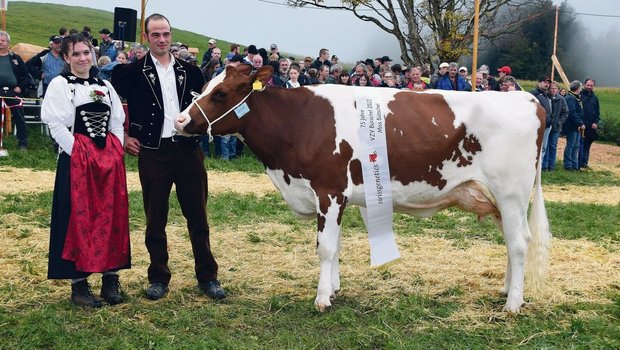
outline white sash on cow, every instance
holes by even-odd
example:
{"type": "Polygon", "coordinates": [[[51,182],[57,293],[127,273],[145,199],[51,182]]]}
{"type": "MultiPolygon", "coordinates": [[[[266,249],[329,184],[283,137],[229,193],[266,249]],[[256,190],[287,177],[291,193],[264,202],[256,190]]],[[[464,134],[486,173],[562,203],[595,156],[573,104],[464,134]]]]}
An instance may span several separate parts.
{"type": "Polygon", "coordinates": [[[401,257],[393,234],[393,207],[385,129],[385,111],[380,102],[362,94],[358,91],[356,98],[356,103],[359,122],[359,136],[362,155],[368,155],[361,158],[365,194],[366,208],[360,210],[368,231],[370,244],[371,266],[381,266],[401,257]]]}

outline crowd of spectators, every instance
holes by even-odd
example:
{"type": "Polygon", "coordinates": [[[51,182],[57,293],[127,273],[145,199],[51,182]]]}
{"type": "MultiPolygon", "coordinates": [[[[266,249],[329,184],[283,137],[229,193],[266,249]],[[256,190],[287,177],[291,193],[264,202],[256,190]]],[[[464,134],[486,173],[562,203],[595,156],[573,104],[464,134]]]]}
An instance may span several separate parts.
{"type": "MultiPolygon", "coordinates": [[[[222,72],[228,65],[249,64],[255,69],[268,65],[273,67],[273,75],[269,85],[291,88],[317,84],[333,84],[404,89],[419,91],[434,89],[462,91],[478,91],[497,91],[504,92],[522,90],[510,66],[505,65],[497,69],[494,77],[488,65],[481,65],[473,78],[469,73],[469,69],[454,62],[441,62],[433,72],[430,64],[409,67],[403,64],[394,64],[389,55],[357,61],[349,70],[345,69],[336,55],[331,55],[329,49],[321,47],[316,58],[306,57],[298,59],[294,57],[284,57],[277,44],[271,44],[268,50],[252,44],[244,48],[237,44],[231,44],[226,55],[222,55],[222,50],[215,39],[209,39],[206,50],[199,62],[197,51],[180,42],[173,43],[169,50],[175,58],[199,66],[207,82],[222,72]]],[[[590,145],[597,138],[596,127],[598,120],[598,101],[592,91],[594,80],[588,79],[577,103],[589,106],[585,122],[577,117],[568,118],[569,110],[578,115],[574,108],[569,108],[572,102],[567,105],[563,97],[572,95],[546,77],[539,80],[537,88],[532,91],[547,111],[547,128],[543,145],[544,170],[554,170],[558,136],[573,125],[561,128],[565,120],[574,121],[583,132],[583,137],[572,139],[568,146],[581,149],[581,157],[576,166],[572,165],[572,153],[566,153],[568,164],[564,166],[570,170],[587,168],[590,145]]],[[[113,35],[108,28],[99,29],[100,41],[92,37],[90,27],[85,26],[80,34],[90,40],[93,46],[92,52],[94,65],[90,73],[108,81],[115,65],[128,63],[141,59],[148,51],[148,47],[135,43],[131,44],[127,51],[112,39],[113,35]]],[[[26,64],[38,87],[37,96],[43,97],[50,81],[61,72],[65,64],[60,54],[60,43],[64,35],[79,34],[75,29],[60,28],[58,35],[52,35],[49,39],[49,47],[29,60],[26,64]]],[[[215,141],[215,156],[228,160],[241,156],[243,144],[232,137],[217,137],[215,141]]],[[[209,155],[208,141],[204,141],[203,150],[209,155]]]]}

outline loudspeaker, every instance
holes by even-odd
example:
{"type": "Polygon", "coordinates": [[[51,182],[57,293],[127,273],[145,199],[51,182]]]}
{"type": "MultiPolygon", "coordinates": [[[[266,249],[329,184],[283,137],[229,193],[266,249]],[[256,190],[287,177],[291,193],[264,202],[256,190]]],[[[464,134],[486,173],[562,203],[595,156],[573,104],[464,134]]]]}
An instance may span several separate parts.
{"type": "Polygon", "coordinates": [[[113,38],[116,40],[120,40],[133,42],[136,41],[136,34],[137,12],[135,9],[115,7],[114,10],[114,23],[113,38]]]}

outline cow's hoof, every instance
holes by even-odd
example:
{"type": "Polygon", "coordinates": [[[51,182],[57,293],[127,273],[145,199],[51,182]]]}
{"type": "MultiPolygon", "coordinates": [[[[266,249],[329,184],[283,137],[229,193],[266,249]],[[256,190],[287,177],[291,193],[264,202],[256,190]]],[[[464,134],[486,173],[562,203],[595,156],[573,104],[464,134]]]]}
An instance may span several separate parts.
{"type": "Polygon", "coordinates": [[[502,311],[506,312],[510,314],[516,314],[520,313],[520,309],[523,304],[524,306],[524,302],[516,303],[513,304],[509,302],[508,301],[504,307],[503,307],[502,311]]]}
{"type": "Polygon", "coordinates": [[[327,311],[331,308],[331,304],[329,303],[325,303],[315,302],[315,307],[318,312],[323,313],[327,311]]]}

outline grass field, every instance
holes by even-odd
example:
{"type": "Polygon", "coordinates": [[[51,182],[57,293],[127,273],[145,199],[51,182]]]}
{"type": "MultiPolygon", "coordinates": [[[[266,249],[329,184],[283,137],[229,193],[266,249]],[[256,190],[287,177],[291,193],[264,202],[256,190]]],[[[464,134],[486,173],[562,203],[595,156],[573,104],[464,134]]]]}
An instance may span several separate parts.
{"type": "MultiPolygon", "coordinates": [[[[502,238],[490,222],[478,223],[474,216],[452,209],[426,220],[396,214],[394,225],[403,259],[382,272],[369,267],[368,243],[358,211],[348,207],[343,219],[342,290],[331,311],[320,315],[313,308],[318,273],[314,223],[296,219],[274,188],[264,190],[263,182],[269,185],[260,163],[251,154],[234,163],[210,159],[206,163],[210,173],[209,215],[214,253],[220,265],[220,278],[230,297],[217,303],[198,293],[193,272],[193,261],[184,222],[177,202],[173,198],[168,230],[173,277],[168,297],[153,303],[144,298],[148,257],[143,244],[144,220],[134,158],[128,158],[133,269],[122,272],[121,282],[128,301],[118,306],[89,311],[70,305],[68,281],[47,281],[47,244],[55,159],[48,138],[31,128],[31,150],[25,153],[16,151],[14,137],[6,139],[10,157],[0,159],[0,179],[4,179],[0,195],[0,235],[2,271],[0,275],[0,349],[100,349],[199,349],[441,349],[556,348],[612,349],[620,347],[620,185],[620,147],[611,148],[612,165],[593,160],[593,170],[579,174],[560,171],[544,175],[546,202],[554,239],[547,286],[539,295],[526,289],[526,304],[521,315],[508,315],[500,311],[505,299],[499,293],[505,269],[505,251],[502,238]]],[[[97,293],[101,279],[94,275],[91,280],[97,293]]]]}
{"type": "MultiPolygon", "coordinates": [[[[213,250],[220,266],[219,277],[230,296],[222,301],[215,302],[198,292],[193,271],[193,260],[185,222],[173,193],[168,228],[172,272],[171,291],[165,298],[154,303],[143,298],[149,257],[143,244],[145,223],[135,157],[127,157],[133,268],[120,273],[126,303],[97,310],[78,309],[69,303],[69,282],[46,280],[50,214],[55,161],[50,139],[31,126],[28,152],[18,152],[14,137],[7,137],[5,144],[10,157],[0,157],[0,289],[0,349],[469,349],[620,349],[620,147],[609,146],[593,149],[592,170],[580,173],[560,171],[542,174],[547,210],[554,239],[546,287],[538,294],[526,288],[526,304],[520,315],[509,315],[500,311],[506,299],[499,293],[504,277],[506,253],[502,237],[490,222],[479,223],[473,215],[449,209],[427,220],[395,214],[394,227],[403,259],[384,270],[371,269],[366,231],[356,208],[347,208],[343,218],[343,249],[341,259],[342,290],[331,311],[321,314],[313,310],[318,274],[315,223],[296,219],[264,174],[264,167],[250,154],[231,163],[209,158],[205,162],[210,178],[209,216],[213,250]]],[[[92,28],[108,27],[113,18],[110,12],[54,5],[10,2],[8,28],[14,43],[24,41],[42,45],[69,18],[84,18],[92,28]]],[[[605,124],[620,127],[620,88],[597,88],[605,124]]],[[[208,38],[175,29],[175,39],[202,49],[208,38]]],[[[97,274],[89,280],[98,294],[101,283],[97,274]]]]}

